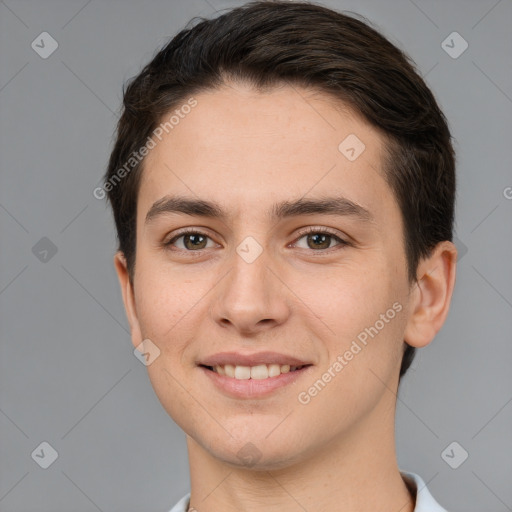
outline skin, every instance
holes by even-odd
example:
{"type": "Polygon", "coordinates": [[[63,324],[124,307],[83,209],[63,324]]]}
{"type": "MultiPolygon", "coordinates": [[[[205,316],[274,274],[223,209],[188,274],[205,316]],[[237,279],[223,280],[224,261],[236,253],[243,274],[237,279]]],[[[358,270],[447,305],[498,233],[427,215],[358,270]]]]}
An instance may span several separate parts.
{"type": "Polygon", "coordinates": [[[402,235],[403,227],[400,210],[382,172],[384,149],[382,135],[347,107],[325,95],[286,85],[261,94],[245,84],[231,84],[195,96],[198,104],[147,156],[138,198],[136,261],[133,284],[129,278],[122,252],[114,256],[134,346],[149,338],[161,353],[147,368],[153,388],[166,411],[187,434],[191,476],[191,506],[200,511],[332,511],[413,511],[414,502],[399,472],[395,455],[394,416],[403,341],[420,348],[431,342],[447,317],[455,279],[456,246],[444,241],[417,268],[418,283],[409,283],[402,235]],[[295,356],[312,364],[296,381],[264,398],[242,399],[227,396],[215,387],[196,363],[218,352],[231,351],[247,354],[268,350],[295,356]],[[369,210],[373,219],[366,222],[355,217],[318,214],[270,220],[267,213],[275,203],[303,198],[313,199],[333,195],[343,196],[369,210]],[[350,346],[360,332],[371,326],[397,301],[403,308],[307,405],[298,401],[299,392],[307,391],[350,346]],[[218,202],[227,214],[224,220],[168,212],[145,222],[150,206],[168,194],[218,202]],[[201,253],[182,237],[171,246],[164,246],[180,228],[196,228],[207,236],[201,253]],[[355,134],[367,147],[352,163],[337,148],[349,134],[355,134]],[[325,227],[350,245],[342,245],[333,238],[320,247],[300,230],[325,227]],[[249,264],[235,250],[248,235],[259,243],[263,252],[249,264]],[[257,455],[248,465],[236,453],[251,442],[257,455]]]}

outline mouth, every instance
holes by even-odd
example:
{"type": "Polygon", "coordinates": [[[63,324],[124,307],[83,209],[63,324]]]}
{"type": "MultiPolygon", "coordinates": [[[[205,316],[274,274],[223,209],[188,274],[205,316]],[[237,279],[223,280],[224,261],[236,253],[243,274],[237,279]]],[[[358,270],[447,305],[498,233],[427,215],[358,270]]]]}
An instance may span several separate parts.
{"type": "Polygon", "coordinates": [[[198,361],[197,366],[215,389],[232,398],[243,399],[253,399],[269,397],[278,391],[286,389],[311,370],[314,365],[309,362],[303,361],[291,356],[274,352],[262,352],[251,355],[233,352],[224,352],[210,357],[206,360],[198,361]]]}
{"type": "Polygon", "coordinates": [[[261,380],[279,377],[280,375],[298,371],[311,365],[307,364],[301,365],[293,365],[273,363],[271,364],[261,364],[253,366],[236,365],[230,364],[212,366],[200,365],[206,369],[219,375],[240,380],[261,380]]]}

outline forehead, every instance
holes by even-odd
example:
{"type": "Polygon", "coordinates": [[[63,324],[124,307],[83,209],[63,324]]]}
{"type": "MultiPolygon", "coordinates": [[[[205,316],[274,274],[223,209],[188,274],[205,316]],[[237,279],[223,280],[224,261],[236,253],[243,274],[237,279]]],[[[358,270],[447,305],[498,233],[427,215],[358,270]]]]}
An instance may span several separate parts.
{"type": "Polygon", "coordinates": [[[357,203],[372,209],[378,217],[380,208],[386,208],[386,202],[394,201],[391,191],[383,179],[382,162],[384,142],[380,134],[368,123],[344,104],[325,94],[292,86],[283,86],[267,92],[258,92],[248,85],[232,85],[194,95],[197,104],[164,134],[146,158],[139,193],[139,213],[144,216],[154,203],[166,195],[179,194],[225,204],[233,215],[255,213],[264,207],[289,198],[311,197],[337,194],[345,196],[357,203]]]}

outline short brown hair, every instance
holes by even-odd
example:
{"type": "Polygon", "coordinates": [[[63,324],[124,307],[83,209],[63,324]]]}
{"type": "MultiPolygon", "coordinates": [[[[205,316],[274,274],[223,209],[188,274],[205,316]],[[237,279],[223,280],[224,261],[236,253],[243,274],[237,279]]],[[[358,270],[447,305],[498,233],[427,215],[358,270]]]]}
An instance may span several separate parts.
{"type": "MultiPolygon", "coordinates": [[[[222,86],[228,79],[248,83],[258,90],[267,90],[277,85],[290,84],[311,88],[328,94],[349,105],[382,133],[386,142],[385,177],[397,200],[404,224],[403,238],[410,282],[416,281],[416,271],[420,259],[429,255],[438,242],[452,239],[455,193],[455,158],[447,122],[434,97],[408,57],[366,22],[312,3],[256,1],[234,9],[214,19],[200,19],[199,23],[178,33],[129,84],[124,91],[123,110],[117,126],[117,136],[105,176],[106,191],[113,209],[120,249],[124,254],[132,283],[135,266],[137,197],[144,160],[137,161],[121,180],[114,180],[131,156],[141,148],[166,115],[194,94],[222,86]]],[[[405,373],[414,358],[414,348],[406,344],[399,377],[405,373]]]]}

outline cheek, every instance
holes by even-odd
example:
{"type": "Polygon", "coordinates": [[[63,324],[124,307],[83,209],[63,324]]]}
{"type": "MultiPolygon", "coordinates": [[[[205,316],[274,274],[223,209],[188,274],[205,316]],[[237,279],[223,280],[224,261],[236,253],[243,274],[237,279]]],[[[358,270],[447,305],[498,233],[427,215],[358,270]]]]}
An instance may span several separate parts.
{"type": "Polygon", "coordinates": [[[143,336],[155,341],[161,350],[167,350],[172,346],[175,350],[180,348],[175,344],[183,338],[182,333],[179,337],[175,334],[186,325],[183,321],[193,310],[201,295],[201,291],[198,286],[189,281],[184,282],[171,279],[170,277],[159,272],[146,271],[141,269],[135,287],[135,297],[138,317],[143,336]]]}
{"type": "Polygon", "coordinates": [[[330,365],[338,357],[347,353],[351,370],[343,373],[350,374],[351,379],[359,380],[367,378],[369,369],[386,378],[392,374],[400,356],[406,322],[404,298],[398,278],[394,283],[388,279],[379,280],[378,276],[387,274],[377,272],[371,275],[367,274],[332,282],[321,294],[317,292],[318,302],[311,308],[322,312],[320,316],[323,322],[331,328],[326,339],[330,340],[328,346],[330,365]]]}
{"type": "Polygon", "coordinates": [[[322,364],[317,373],[305,387],[298,391],[303,392],[301,404],[308,402],[307,406],[302,406],[309,416],[325,423],[322,427],[335,430],[347,428],[355,421],[374,409],[383,398],[390,408],[392,403],[387,401],[394,395],[388,391],[393,388],[401,358],[403,343],[403,331],[405,327],[405,315],[402,303],[390,297],[382,297],[377,301],[374,296],[372,301],[354,302],[357,297],[353,296],[345,302],[338,301],[338,320],[332,323],[335,334],[330,336],[328,344],[328,359],[322,364]],[[325,411],[329,411],[328,418],[325,418],[325,411]]]}
{"type": "MultiPolygon", "coordinates": [[[[304,301],[328,325],[332,328],[331,335],[345,339],[372,324],[379,318],[379,314],[385,312],[396,301],[390,282],[378,279],[382,273],[378,271],[373,272],[364,267],[350,269],[344,268],[337,268],[331,269],[325,279],[313,278],[302,278],[302,286],[304,301]]],[[[377,269],[377,264],[372,266],[377,269]]]]}

